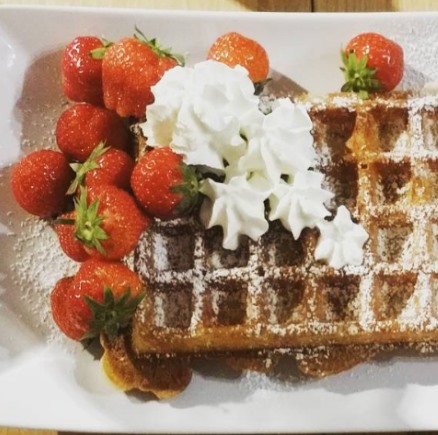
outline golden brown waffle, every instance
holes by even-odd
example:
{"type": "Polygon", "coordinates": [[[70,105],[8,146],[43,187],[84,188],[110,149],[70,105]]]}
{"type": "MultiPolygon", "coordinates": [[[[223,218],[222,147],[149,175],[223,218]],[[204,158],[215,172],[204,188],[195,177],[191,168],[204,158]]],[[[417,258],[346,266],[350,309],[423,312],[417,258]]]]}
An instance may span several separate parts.
{"type": "Polygon", "coordinates": [[[318,235],[317,230],[305,230],[297,241],[275,221],[268,232],[256,242],[244,237],[237,251],[226,251],[221,247],[222,235],[219,229],[204,230],[194,218],[164,222],[157,221],[139,242],[134,265],[147,285],[147,293],[134,318],[130,342],[135,356],[170,355],[175,362],[183,355],[228,353],[229,362],[240,368],[266,367],[261,357],[236,355],[241,352],[281,350],[292,354],[304,374],[321,376],[341,371],[367,359],[387,344],[427,343],[438,339],[438,126],[438,96],[395,94],[363,101],[353,95],[341,94],[306,102],[314,124],[315,146],[320,157],[318,169],[326,174],[326,187],[336,194],[329,207],[332,211],[343,203],[371,236],[365,247],[364,263],[360,266],[349,266],[336,270],[314,259],[314,249],[318,235]]]}
{"type": "Polygon", "coordinates": [[[139,243],[135,265],[148,287],[148,293],[133,322],[133,347],[140,353],[198,353],[250,349],[284,348],[333,344],[355,344],[426,341],[438,337],[438,323],[434,309],[436,283],[436,228],[438,205],[436,199],[438,152],[434,149],[432,125],[438,100],[430,97],[377,98],[363,103],[355,97],[339,96],[308,105],[314,124],[316,146],[321,157],[320,168],[326,175],[327,187],[336,194],[332,207],[345,204],[368,231],[370,239],[365,248],[365,260],[361,266],[350,266],[337,270],[313,259],[317,230],[306,230],[297,242],[275,222],[267,234],[255,242],[244,237],[237,252],[221,249],[221,232],[215,228],[206,232],[194,219],[156,222],[139,243]]]}
{"type": "Polygon", "coordinates": [[[182,358],[168,359],[157,359],[151,360],[146,358],[140,357],[134,353],[130,344],[130,337],[124,334],[118,336],[115,340],[110,341],[104,336],[101,337],[101,343],[104,350],[104,354],[101,361],[103,369],[111,381],[120,389],[125,391],[129,391],[134,389],[150,393],[158,398],[163,399],[171,398],[184,390],[191,381],[192,371],[188,362],[182,358]]]}

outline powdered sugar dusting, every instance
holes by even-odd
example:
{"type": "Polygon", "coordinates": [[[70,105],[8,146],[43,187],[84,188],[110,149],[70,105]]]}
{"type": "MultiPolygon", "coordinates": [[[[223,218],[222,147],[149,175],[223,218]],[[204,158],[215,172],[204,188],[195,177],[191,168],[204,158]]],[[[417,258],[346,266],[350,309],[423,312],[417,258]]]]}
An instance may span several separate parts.
{"type": "Polygon", "coordinates": [[[406,23],[394,23],[394,37],[403,48],[406,67],[404,73],[402,84],[402,89],[419,89],[427,83],[433,81],[437,81],[438,77],[436,69],[436,61],[438,54],[438,45],[436,35],[436,21],[429,18],[424,18],[420,21],[416,21],[414,25],[406,25],[406,23]]]}
{"type": "Polygon", "coordinates": [[[69,259],[61,250],[55,232],[45,220],[29,217],[22,221],[20,225],[20,231],[13,246],[14,260],[10,267],[13,282],[16,284],[16,289],[19,293],[20,300],[27,311],[26,316],[34,327],[47,337],[47,342],[61,342],[59,330],[54,326],[50,311],[50,294],[58,280],[64,277],[73,275],[78,268],[78,264],[69,259]]]}

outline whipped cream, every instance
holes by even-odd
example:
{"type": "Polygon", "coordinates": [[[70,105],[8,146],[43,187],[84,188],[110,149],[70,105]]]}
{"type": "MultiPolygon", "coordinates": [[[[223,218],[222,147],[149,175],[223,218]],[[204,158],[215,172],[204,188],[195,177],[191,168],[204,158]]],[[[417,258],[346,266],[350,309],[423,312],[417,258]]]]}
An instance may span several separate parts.
{"type": "Polygon", "coordinates": [[[324,207],[324,202],[333,197],[332,193],[321,188],[321,184],[324,178],[324,174],[314,171],[297,172],[294,178],[290,177],[290,181],[280,181],[272,192],[270,199],[271,210],[269,216],[269,220],[274,220],[279,219],[285,228],[292,232],[295,239],[298,239],[304,227],[313,228],[331,213],[324,207]]]}
{"type": "Polygon", "coordinates": [[[292,103],[290,99],[283,98],[274,102],[271,113],[262,116],[260,122],[247,131],[248,144],[246,153],[239,159],[238,166],[242,172],[262,172],[263,176],[276,185],[282,175],[293,175],[299,171],[305,171],[314,164],[316,154],[313,145],[313,138],[311,134],[312,122],[304,107],[292,103]]]}
{"type": "Polygon", "coordinates": [[[315,250],[315,259],[320,260],[326,260],[330,266],[338,269],[348,264],[355,265],[360,265],[363,261],[363,246],[368,239],[368,234],[361,224],[355,224],[351,219],[350,211],[344,206],[340,206],[335,217],[332,221],[321,221],[318,225],[320,232],[320,237],[315,250]]]}
{"type": "Polygon", "coordinates": [[[246,235],[255,241],[268,230],[269,226],[265,218],[265,212],[264,201],[267,195],[263,181],[256,176],[248,180],[245,176],[233,176],[227,183],[217,182],[211,179],[206,179],[201,182],[200,190],[208,199],[203,201],[200,212],[200,219],[207,229],[217,225],[223,227],[223,248],[233,250],[238,248],[240,235],[246,235]]]}
{"type": "Polygon", "coordinates": [[[323,219],[331,214],[323,204],[334,195],[322,188],[323,175],[313,169],[316,159],[316,153],[313,145],[312,122],[304,106],[285,98],[275,100],[269,113],[262,112],[259,107],[259,98],[254,95],[254,86],[248,75],[247,70],[239,66],[232,68],[216,61],[209,60],[197,64],[193,67],[175,67],[166,72],[163,77],[152,89],[155,101],[147,107],[146,120],[141,126],[149,146],[169,146],[177,153],[182,155],[186,164],[195,165],[207,176],[200,184],[200,190],[205,196],[200,211],[200,219],[206,227],[221,226],[223,230],[223,248],[228,249],[237,249],[241,234],[256,240],[269,229],[269,220],[278,220],[298,239],[304,227],[318,227],[322,233],[314,255],[318,259],[326,259],[331,266],[338,268],[346,264],[361,264],[363,257],[362,247],[368,237],[365,230],[352,222],[348,210],[342,206],[332,223],[323,219]],[[221,182],[208,178],[209,172],[220,176],[221,182]],[[269,200],[270,212],[266,219],[265,200],[269,200]]]}
{"type": "Polygon", "coordinates": [[[196,64],[193,68],[185,67],[175,67],[166,72],[163,77],[152,89],[155,98],[154,103],[148,106],[146,114],[147,121],[140,125],[149,146],[169,146],[176,152],[183,155],[186,164],[205,166],[210,170],[224,171],[224,162],[233,161],[244,154],[246,146],[242,133],[259,119],[258,98],[254,94],[254,86],[248,76],[247,70],[239,66],[231,68],[222,63],[210,60],[196,64]]]}

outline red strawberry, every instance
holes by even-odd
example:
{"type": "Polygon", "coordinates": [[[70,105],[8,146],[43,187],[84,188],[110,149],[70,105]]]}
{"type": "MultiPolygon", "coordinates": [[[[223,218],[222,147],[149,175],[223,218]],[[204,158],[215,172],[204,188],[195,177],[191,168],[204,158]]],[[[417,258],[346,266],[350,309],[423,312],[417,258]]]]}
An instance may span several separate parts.
{"type": "Polygon", "coordinates": [[[75,340],[80,340],[93,338],[104,332],[110,339],[114,339],[120,329],[127,326],[138,304],[143,296],[143,284],[137,274],[120,262],[111,262],[92,259],[83,263],[74,277],[61,280],[56,286],[51,295],[51,305],[53,318],[61,330],[69,337],[75,340]]]}
{"type": "Polygon", "coordinates": [[[66,255],[76,261],[81,262],[88,260],[89,256],[85,249],[83,243],[74,236],[74,225],[76,214],[75,212],[70,212],[60,216],[55,222],[54,227],[58,237],[60,244],[61,248],[66,255]]]}
{"type": "Polygon", "coordinates": [[[11,177],[11,188],[14,196],[18,204],[29,213],[41,217],[49,217],[57,214],[63,212],[68,203],[69,198],[66,194],[69,186],[73,178],[73,172],[69,165],[68,161],[62,153],[51,150],[41,150],[33,152],[22,159],[14,168],[11,177]]]}
{"type": "Polygon", "coordinates": [[[59,280],[56,284],[50,296],[50,301],[52,317],[56,324],[67,337],[78,340],[84,335],[84,329],[81,324],[75,321],[72,315],[73,314],[68,305],[68,298],[71,291],[70,289],[73,282],[73,277],[67,277],[59,280]]]}
{"type": "Polygon", "coordinates": [[[83,162],[89,157],[91,153],[100,142],[104,142],[106,146],[124,150],[128,149],[130,142],[130,136],[121,118],[115,113],[105,108],[99,107],[86,103],[80,103],[72,106],[63,112],[57,121],[56,132],[56,139],[59,147],[69,160],[83,162]]]}
{"type": "Polygon", "coordinates": [[[92,55],[92,53],[100,50],[104,50],[105,43],[97,37],[91,36],[79,36],[69,43],[64,50],[61,63],[61,67],[63,79],[63,88],[65,96],[73,101],[82,102],[87,102],[98,105],[103,105],[102,80],[102,62],[101,57],[92,55]]]}
{"type": "Polygon", "coordinates": [[[198,195],[198,181],[195,172],[193,168],[184,164],[181,156],[172,151],[170,147],[160,147],[152,150],[143,155],[135,166],[131,178],[131,186],[135,196],[148,214],[163,219],[167,219],[175,217],[187,212],[196,204],[198,195]]]}
{"type": "Polygon", "coordinates": [[[171,54],[169,50],[161,48],[155,39],[147,40],[141,33],[135,38],[125,38],[112,45],[107,49],[103,59],[102,69],[103,81],[104,102],[106,107],[115,111],[122,117],[132,116],[138,118],[144,118],[147,104],[152,103],[154,98],[151,89],[161,78],[165,71],[183,62],[179,56],[171,54]]]}
{"type": "Polygon", "coordinates": [[[266,51],[259,43],[236,32],[230,32],[219,37],[213,44],[208,51],[207,58],[221,62],[232,67],[240,65],[247,69],[251,80],[255,83],[263,82],[267,79],[269,71],[269,59],[266,51]]]}
{"type": "Polygon", "coordinates": [[[120,259],[130,253],[134,248],[141,234],[149,226],[149,221],[138,208],[133,198],[126,192],[114,186],[103,185],[87,190],[82,188],[80,196],[76,204],[75,236],[84,243],[86,251],[93,257],[115,260],[120,259]]]}
{"type": "Polygon", "coordinates": [[[100,185],[113,185],[126,190],[130,188],[130,179],[132,171],[134,167],[134,162],[128,154],[120,150],[114,149],[110,149],[96,160],[97,168],[86,173],[85,185],[91,188],[100,185]]]}
{"type": "Polygon", "coordinates": [[[121,150],[106,147],[101,142],[93,151],[87,160],[83,163],[75,163],[71,165],[76,173],[76,177],[69,190],[69,193],[74,193],[80,185],[88,187],[93,187],[101,185],[112,185],[123,189],[128,190],[130,186],[130,178],[134,166],[134,162],[128,154],[121,150]]]}
{"type": "Polygon", "coordinates": [[[344,71],[346,81],[341,90],[344,91],[351,91],[360,93],[362,97],[367,98],[369,92],[384,91],[390,91],[396,87],[402,79],[404,68],[404,60],[403,49],[395,42],[377,33],[362,33],[352,39],[341,53],[344,67],[340,68],[344,71]]]}

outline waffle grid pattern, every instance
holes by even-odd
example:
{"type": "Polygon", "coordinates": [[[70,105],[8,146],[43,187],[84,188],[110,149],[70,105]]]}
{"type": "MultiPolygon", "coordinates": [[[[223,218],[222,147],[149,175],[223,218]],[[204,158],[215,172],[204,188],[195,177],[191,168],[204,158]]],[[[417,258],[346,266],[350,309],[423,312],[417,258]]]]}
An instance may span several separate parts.
{"type": "Polygon", "coordinates": [[[313,254],[318,234],[316,230],[305,230],[297,242],[277,221],[257,243],[245,238],[236,252],[221,248],[221,231],[216,228],[205,231],[193,220],[156,221],[140,242],[135,255],[135,266],[148,286],[148,292],[133,321],[133,347],[140,353],[198,353],[216,351],[287,348],[330,345],[410,343],[438,340],[438,97],[399,95],[390,99],[378,98],[364,102],[353,96],[335,96],[306,103],[314,123],[315,145],[320,156],[318,169],[325,173],[327,188],[335,193],[330,210],[344,203],[370,234],[363,265],[335,270],[313,259],[313,254]]]}

